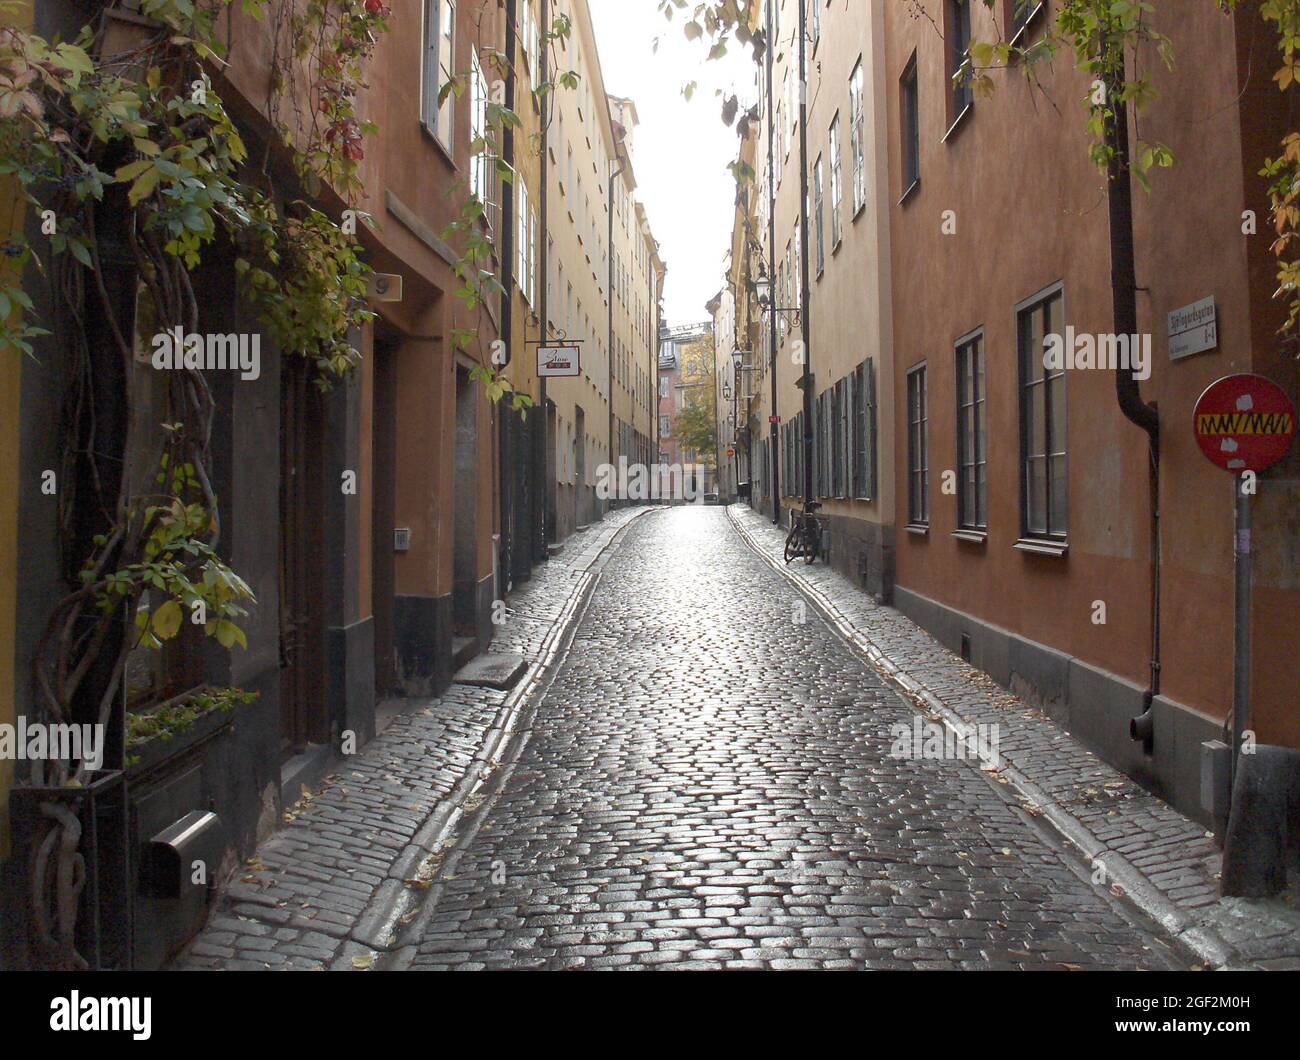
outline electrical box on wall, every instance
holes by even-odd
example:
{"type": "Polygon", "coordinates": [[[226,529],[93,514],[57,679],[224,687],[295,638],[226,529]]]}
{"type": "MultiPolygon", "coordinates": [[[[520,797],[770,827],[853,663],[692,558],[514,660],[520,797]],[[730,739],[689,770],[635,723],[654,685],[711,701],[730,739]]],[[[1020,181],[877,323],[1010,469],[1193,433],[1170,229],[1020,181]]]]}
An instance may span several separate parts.
{"type": "Polygon", "coordinates": [[[394,552],[408,552],[410,549],[412,531],[408,528],[399,528],[394,530],[394,552]]]}

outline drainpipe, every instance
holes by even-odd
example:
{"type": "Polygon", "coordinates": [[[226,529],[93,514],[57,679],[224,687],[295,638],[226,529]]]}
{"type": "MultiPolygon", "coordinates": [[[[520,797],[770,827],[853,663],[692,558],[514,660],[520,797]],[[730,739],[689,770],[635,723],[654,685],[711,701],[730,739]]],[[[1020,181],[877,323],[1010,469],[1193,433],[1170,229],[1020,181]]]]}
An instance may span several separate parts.
{"type": "Polygon", "coordinates": [[[810,327],[810,263],[808,199],[807,134],[807,86],[805,78],[807,66],[807,45],[806,4],[800,1],[798,26],[799,38],[798,61],[800,127],[799,131],[801,280],[800,316],[802,327],[803,355],[803,368],[801,384],[804,419],[804,453],[803,496],[805,510],[813,498],[812,454],[814,435],[812,391],[814,384],[810,361],[811,338],[810,327]]]}
{"type": "MultiPolygon", "coordinates": [[[[615,442],[613,398],[614,394],[614,282],[615,278],[614,257],[614,195],[615,183],[625,170],[627,165],[626,152],[619,154],[619,167],[611,172],[608,181],[607,210],[608,219],[607,262],[608,336],[607,340],[608,378],[608,455],[611,466],[616,466],[614,452],[615,442]]],[[[615,144],[616,153],[620,152],[623,146],[621,141],[615,144]]],[[[612,505],[617,507],[617,498],[612,505]]]]}
{"type": "MultiPolygon", "coordinates": [[[[540,155],[540,200],[539,247],[541,284],[539,294],[540,328],[539,340],[546,342],[549,337],[549,227],[548,203],[549,169],[547,135],[549,124],[549,105],[552,93],[546,92],[540,100],[540,116],[543,133],[540,155]]],[[[540,525],[540,559],[549,557],[546,519],[547,501],[550,485],[547,479],[547,453],[556,441],[548,436],[547,393],[547,382],[545,377],[539,377],[539,396],[537,412],[542,418],[539,433],[542,440],[536,455],[538,502],[540,525]]],[[[549,75],[546,41],[550,23],[550,1],[544,0],[540,5],[540,34],[538,44],[538,68],[540,77],[544,83],[549,75]]]]}
{"type": "MultiPolygon", "coordinates": [[[[515,447],[503,445],[503,433],[514,436],[511,413],[498,405],[493,409],[498,428],[495,432],[498,455],[497,523],[498,531],[498,588],[502,595],[513,582],[515,540],[512,528],[515,518],[515,447]]],[[[505,341],[505,367],[512,359],[513,327],[514,199],[512,182],[503,187],[500,194],[501,206],[499,219],[501,255],[500,272],[502,289],[499,337],[505,341]]],[[[515,95],[514,59],[516,44],[516,12],[518,0],[506,0],[505,52],[510,59],[506,83],[506,108],[513,112],[515,95]]],[[[502,138],[502,159],[513,171],[514,155],[513,127],[506,122],[502,138]]]]}
{"type": "MultiPolygon", "coordinates": [[[[1125,81],[1122,52],[1120,67],[1105,78],[1113,117],[1106,123],[1105,138],[1112,151],[1108,175],[1108,198],[1112,275],[1112,292],[1115,335],[1138,336],[1137,296],[1129,138],[1126,105],[1122,99],[1125,81]]],[[[1117,365],[1115,379],[1119,408],[1125,416],[1148,435],[1149,465],[1150,544],[1151,557],[1150,592],[1151,649],[1149,685],[1143,696],[1143,713],[1130,721],[1130,736],[1150,751],[1153,738],[1152,702],[1160,692],[1161,613],[1160,606],[1161,555],[1160,550],[1160,425],[1157,407],[1144,401],[1131,370],[1117,365]]]]}
{"type": "Polygon", "coordinates": [[[768,276],[771,322],[769,327],[771,384],[770,441],[770,456],[773,523],[780,524],[779,435],[776,419],[778,396],[777,378],[778,350],[776,330],[775,195],[775,178],[773,100],[773,56],[775,44],[773,40],[773,7],[769,3],[768,8],[766,54],[766,94],[768,174],[768,276]]]}

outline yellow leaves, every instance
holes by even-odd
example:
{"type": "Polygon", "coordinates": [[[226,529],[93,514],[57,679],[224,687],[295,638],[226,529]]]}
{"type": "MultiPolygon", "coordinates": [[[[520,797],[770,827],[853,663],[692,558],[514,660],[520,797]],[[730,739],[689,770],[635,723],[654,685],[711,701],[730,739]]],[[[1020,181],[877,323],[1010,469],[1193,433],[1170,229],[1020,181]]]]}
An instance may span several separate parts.
{"type": "MultiPolygon", "coordinates": [[[[159,181],[161,174],[152,160],[145,158],[122,166],[115,172],[115,178],[118,183],[134,182],[128,193],[128,203],[134,207],[153,192],[159,181]]],[[[157,152],[157,145],[139,139],[135,141],[138,150],[141,143],[148,143],[157,152]]]]}
{"type": "Polygon", "coordinates": [[[145,158],[122,166],[115,172],[115,179],[121,184],[135,179],[147,169],[152,167],[153,163],[145,158]]]}
{"type": "Polygon", "coordinates": [[[170,640],[178,634],[183,620],[183,611],[179,603],[174,600],[169,600],[160,606],[153,616],[151,624],[153,631],[160,640],[170,640]]]}
{"type": "Polygon", "coordinates": [[[135,181],[128,193],[128,203],[132,206],[138,205],[141,201],[153,192],[157,185],[161,176],[160,172],[156,167],[151,165],[149,169],[143,172],[135,181]]]}
{"type": "Polygon", "coordinates": [[[232,622],[225,619],[217,620],[215,633],[218,642],[229,651],[236,643],[247,650],[247,641],[244,632],[232,622]]]}

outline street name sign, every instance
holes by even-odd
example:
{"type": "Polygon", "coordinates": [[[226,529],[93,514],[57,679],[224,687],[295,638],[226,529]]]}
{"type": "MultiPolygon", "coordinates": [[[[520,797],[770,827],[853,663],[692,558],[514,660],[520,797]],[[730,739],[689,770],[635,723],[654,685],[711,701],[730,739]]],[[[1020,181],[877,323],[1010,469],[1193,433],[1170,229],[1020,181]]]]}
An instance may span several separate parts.
{"type": "Polygon", "coordinates": [[[1214,348],[1218,345],[1217,314],[1214,298],[1210,297],[1168,313],[1169,356],[1172,361],[1214,348]]]}

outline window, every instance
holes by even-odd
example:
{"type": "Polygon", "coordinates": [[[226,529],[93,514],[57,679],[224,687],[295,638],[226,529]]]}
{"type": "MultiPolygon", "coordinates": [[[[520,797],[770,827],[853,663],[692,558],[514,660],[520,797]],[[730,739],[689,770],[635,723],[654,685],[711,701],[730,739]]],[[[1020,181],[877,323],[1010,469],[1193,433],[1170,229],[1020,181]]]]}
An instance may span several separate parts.
{"type": "Polygon", "coordinates": [[[841,241],[842,231],[841,226],[840,205],[842,197],[842,185],[839,116],[838,114],[833,118],[830,128],[830,140],[829,144],[831,175],[831,228],[832,248],[838,247],[841,241]]]}
{"type": "Polygon", "coordinates": [[[799,102],[800,85],[791,75],[788,68],[785,74],[785,115],[783,139],[783,160],[788,159],[798,124],[797,109],[799,102]]]}
{"type": "Polygon", "coordinates": [[[824,181],[823,160],[819,155],[814,165],[813,188],[813,225],[815,237],[816,271],[818,276],[823,275],[825,262],[825,239],[823,205],[823,185],[824,181]]]}
{"type": "Polygon", "coordinates": [[[853,213],[855,217],[865,204],[865,161],[864,157],[865,143],[864,110],[864,77],[862,63],[860,58],[850,79],[850,112],[853,190],[853,213]]]}
{"type": "Polygon", "coordinates": [[[445,99],[440,99],[442,87],[454,79],[454,44],[455,4],[450,0],[427,0],[425,11],[422,121],[448,151],[452,149],[452,132],[454,113],[455,92],[448,91],[445,99]]]}
{"type": "Polygon", "coordinates": [[[1063,333],[1063,294],[1059,287],[1018,310],[1018,336],[1021,392],[1022,514],[1022,532],[1024,536],[1063,540],[1067,530],[1066,417],[1065,373],[1063,367],[1048,371],[1045,365],[1044,351],[1046,336],[1063,333]]]}
{"type": "Polygon", "coordinates": [[[833,441],[834,495],[838,498],[843,498],[849,495],[848,482],[849,475],[848,452],[848,379],[841,379],[835,385],[833,392],[833,441]]]}
{"type": "Polygon", "coordinates": [[[530,306],[536,305],[537,285],[537,252],[538,218],[535,208],[531,206],[527,187],[522,181],[518,181],[518,275],[516,279],[522,294],[530,306]]]}
{"type": "Polygon", "coordinates": [[[804,422],[803,413],[799,412],[792,422],[792,434],[795,443],[794,454],[794,475],[790,494],[802,496],[804,490],[806,455],[807,450],[804,435],[804,422]]]}
{"type": "Polygon", "coordinates": [[[929,526],[928,485],[928,415],[927,366],[922,364],[910,371],[907,378],[908,450],[909,482],[909,524],[920,526],[929,526]]]}
{"type": "Polygon", "coordinates": [[[532,89],[535,93],[541,82],[540,73],[540,50],[538,36],[538,24],[532,12],[532,0],[520,0],[519,9],[519,20],[517,28],[520,46],[528,60],[528,67],[532,89]]]}
{"type": "Polygon", "coordinates": [[[915,54],[901,78],[901,114],[903,178],[904,195],[920,181],[919,95],[917,63],[915,54]]]}
{"type": "Polygon", "coordinates": [[[484,216],[490,232],[495,230],[498,205],[496,198],[496,158],[486,149],[486,139],[488,135],[487,113],[488,105],[488,89],[482,66],[476,52],[471,52],[471,143],[485,145],[471,158],[471,191],[484,208],[484,216]]]}
{"type": "Polygon", "coordinates": [[[833,497],[834,481],[833,450],[832,438],[833,434],[833,393],[829,388],[818,397],[816,409],[816,436],[818,497],[833,497]]]}
{"type": "Polygon", "coordinates": [[[811,37],[814,50],[820,40],[821,30],[821,12],[820,12],[822,0],[811,0],[811,5],[812,9],[810,22],[811,24],[811,37]]]}
{"type": "Polygon", "coordinates": [[[967,76],[971,38],[971,13],[970,0],[948,0],[946,37],[948,44],[948,73],[951,88],[949,122],[955,122],[973,102],[972,86],[967,76]]]}
{"type": "Polygon", "coordinates": [[[1005,0],[1007,9],[1006,18],[1009,31],[1006,35],[1008,40],[1013,40],[1025,27],[1045,6],[1046,0],[1005,0]]]}
{"type": "Polygon", "coordinates": [[[536,306],[539,287],[538,248],[540,247],[539,236],[540,232],[538,211],[534,208],[529,209],[529,235],[528,239],[530,258],[528,278],[528,299],[530,306],[536,306]]]}
{"type": "Polygon", "coordinates": [[[794,240],[790,245],[790,283],[794,288],[793,292],[794,298],[793,302],[795,310],[802,310],[803,306],[803,231],[802,227],[794,230],[794,240]]]}
{"type": "Polygon", "coordinates": [[[529,200],[527,186],[522,180],[518,180],[518,207],[517,252],[518,260],[516,281],[525,298],[531,302],[529,280],[531,252],[528,228],[529,200]]]}
{"type": "Polygon", "coordinates": [[[984,341],[982,334],[977,334],[957,345],[958,451],[958,527],[963,530],[981,532],[987,529],[987,446],[985,401],[986,395],[984,341]]]}
{"type": "Polygon", "coordinates": [[[875,496],[876,456],[876,406],[874,361],[866,360],[859,365],[854,374],[852,389],[852,478],[851,491],[854,498],[870,500],[875,496]]]}

